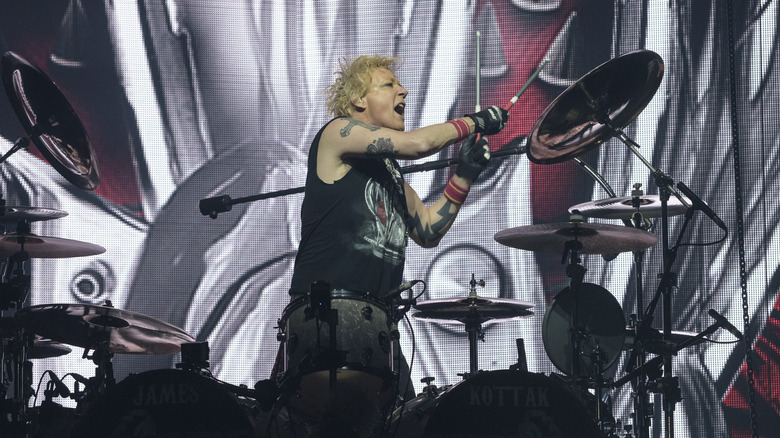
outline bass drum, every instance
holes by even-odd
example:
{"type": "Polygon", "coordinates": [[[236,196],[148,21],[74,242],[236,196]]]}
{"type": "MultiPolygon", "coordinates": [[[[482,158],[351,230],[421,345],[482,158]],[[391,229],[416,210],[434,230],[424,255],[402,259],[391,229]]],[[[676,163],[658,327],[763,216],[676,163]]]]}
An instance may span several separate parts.
{"type": "Polygon", "coordinates": [[[91,405],[75,429],[73,438],[166,437],[232,437],[260,437],[262,432],[254,417],[259,408],[253,400],[237,396],[229,385],[197,373],[188,371],[163,369],[131,375],[111,388],[91,405]]]}
{"type": "Polygon", "coordinates": [[[580,401],[564,386],[541,374],[507,370],[481,372],[435,395],[424,394],[409,402],[402,410],[398,410],[392,415],[388,436],[409,437],[448,437],[475,438],[479,437],[588,438],[600,438],[604,437],[580,401]]]}

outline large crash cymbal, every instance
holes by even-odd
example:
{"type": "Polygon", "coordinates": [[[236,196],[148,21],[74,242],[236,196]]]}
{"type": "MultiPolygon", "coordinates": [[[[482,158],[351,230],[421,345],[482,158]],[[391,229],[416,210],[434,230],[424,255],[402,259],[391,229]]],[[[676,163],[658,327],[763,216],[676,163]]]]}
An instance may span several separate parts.
{"type": "MultiPolygon", "coordinates": [[[[633,197],[620,197],[610,198],[582,203],[571,207],[568,212],[572,213],[576,210],[584,216],[588,217],[610,219],[630,219],[637,210],[633,204],[633,197]]],[[[639,207],[638,211],[646,218],[658,218],[662,216],[662,207],[659,195],[643,195],[639,197],[639,207]]],[[[667,204],[668,215],[672,216],[685,214],[688,209],[677,197],[670,197],[667,204]]],[[[686,201],[690,204],[692,203],[686,197],[686,201]]]]}
{"type": "Polygon", "coordinates": [[[45,304],[21,309],[14,315],[25,329],[37,335],[70,345],[88,349],[107,348],[111,353],[132,354],[148,354],[153,355],[178,353],[181,349],[181,344],[196,341],[193,337],[180,328],[148,316],[111,307],[79,304],[45,304]]]}
{"type": "Polygon", "coordinates": [[[565,246],[568,241],[577,240],[583,245],[578,251],[583,254],[615,254],[625,252],[641,251],[656,244],[659,240],[655,235],[643,230],[626,226],[595,223],[567,222],[561,223],[538,224],[505,229],[495,234],[494,238],[497,242],[510,247],[532,251],[542,252],[561,253],[565,250],[565,246]]]}
{"type": "Polygon", "coordinates": [[[58,88],[44,72],[17,54],[9,51],[3,54],[0,71],[6,92],[17,117],[32,141],[40,151],[44,158],[67,180],[78,187],[88,190],[94,190],[98,187],[100,179],[96,158],[83,125],[67,100],[58,88]]]}
{"type": "Polygon", "coordinates": [[[61,238],[41,236],[29,233],[10,233],[0,235],[0,257],[9,257],[17,254],[23,251],[31,258],[63,258],[87,256],[104,253],[107,250],[102,246],[76,240],[61,238]]]}
{"type": "Polygon", "coordinates": [[[529,134],[527,150],[528,159],[537,164],[552,164],[565,161],[584,153],[613,136],[613,128],[623,128],[634,120],[652,99],[660,84],[664,70],[663,59],[653,51],[639,50],[622,55],[606,62],[592,70],[568,88],[549,105],[537,120],[529,134]]]}
{"type": "Polygon", "coordinates": [[[447,323],[482,324],[489,322],[496,322],[532,316],[533,303],[524,301],[500,298],[472,297],[464,297],[446,298],[429,300],[418,303],[413,306],[419,312],[413,313],[414,318],[430,322],[445,324],[447,323]]]}

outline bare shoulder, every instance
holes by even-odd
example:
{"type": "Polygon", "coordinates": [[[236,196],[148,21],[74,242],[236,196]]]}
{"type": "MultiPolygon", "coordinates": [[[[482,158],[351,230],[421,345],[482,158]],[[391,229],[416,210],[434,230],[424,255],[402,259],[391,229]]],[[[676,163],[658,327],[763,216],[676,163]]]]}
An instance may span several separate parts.
{"type": "Polygon", "coordinates": [[[350,118],[342,118],[332,121],[323,132],[321,142],[328,153],[339,157],[352,156],[384,156],[393,157],[397,155],[393,138],[399,134],[395,131],[369,124],[362,121],[350,118]]]}
{"type": "Polygon", "coordinates": [[[326,136],[331,139],[346,139],[352,136],[374,132],[380,129],[379,127],[354,119],[347,117],[342,117],[334,120],[328,124],[323,133],[323,136],[326,136]]]}

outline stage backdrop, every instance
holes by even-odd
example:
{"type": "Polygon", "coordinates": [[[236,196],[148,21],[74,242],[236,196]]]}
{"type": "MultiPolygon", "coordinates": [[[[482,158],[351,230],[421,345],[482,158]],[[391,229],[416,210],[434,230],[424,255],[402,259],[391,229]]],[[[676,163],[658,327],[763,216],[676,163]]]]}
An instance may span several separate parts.
{"type": "MultiPolygon", "coordinates": [[[[0,49],[14,51],[44,70],[59,86],[84,123],[97,158],[101,179],[94,193],[69,184],[32,148],[17,153],[1,164],[2,194],[9,204],[60,209],[70,214],[65,218],[34,223],[34,233],[100,244],[108,251],[93,257],[33,260],[30,305],[65,303],[115,306],[180,327],[211,346],[211,371],[225,382],[250,385],[269,376],[278,347],[276,325],[289,301],[287,291],[299,235],[301,194],[241,204],[213,219],[199,214],[198,200],[223,194],[235,198],[303,186],[308,146],[327,118],[322,91],[332,80],[339,58],[374,53],[401,57],[397,75],[409,92],[405,119],[409,130],[472,112],[476,106],[505,105],[546,58],[545,68],[512,108],[507,129],[489,139],[491,150],[524,145],[532,127],[553,100],[597,65],[635,50],[652,50],[663,59],[663,78],[645,109],[623,127],[627,138],[638,144],[638,155],[615,137],[576,157],[597,171],[618,197],[629,196],[636,183],[645,194],[658,195],[656,178],[640,156],[675,182],[684,182],[726,223],[728,235],[703,213],[694,213],[671,267],[677,283],[656,308],[654,326],[661,328],[663,302],[669,302],[671,330],[696,334],[715,322],[707,313],[713,308],[746,334],[747,344],[722,329],[676,355],[672,363],[683,397],[675,412],[676,436],[715,437],[751,435],[750,401],[754,399],[760,436],[778,436],[778,277],[779,147],[778,5],[775,1],[443,0],[226,1],[222,0],[54,1],[5,0],[0,18],[0,49]],[[476,78],[476,52],[481,55],[479,90],[476,78]],[[754,349],[746,362],[746,345],[754,349]]],[[[548,354],[566,339],[543,340],[545,310],[569,283],[560,254],[523,251],[498,244],[492,236],[507,228],[568,221],[571,205],[608,198],[610,193],[572,159],[556,164],[531,164],[525,154],[494,159],[470,195],[454,226],[436,249],[409,248],[404,279],[426,281],[423,299],[465,297],[471,277],[485,282],[478,295],[534,302],[534,317],[487,324],[478,346],[480,370],[503,370],[518,361],[515,339],[523,338],[530,372],[560,373],[548,354]]],[[[607,316],[629,320],[656,297],[664,251],[661,243],[646,250],[638,272],[632,253],[584,256],[585,281],[610,292],[582,296],[607,316]]],[[[469,368],[468,337],[463,327],[410,320],[400,325],[402,349],[412,365],[412,380],[419,392],[421,377],[432,376],[438,386],[457,383],[469,368]]],[[[179,356],[116,355],[113,361],[117,380],[132,372],[174,367],[179,356]]],[[[69,355],[35,362],[36,381],[44,370],[92,376],[95,367],[78,349],[69,355]]],[[[406,175],[425,202],[433,202],[442,191],[451,168],[406,175]]],[[[0,102],[0,148],[4,152],[24,133],[3,92],[0,102]]],[[[631,402],[629,384],[607,391],[615,418],[630,424],[631,402]]],[[[617,349],[607,379],[623,378],[628,353],[617,349]]],[[[683,216],[675,215],[668,222],[669,247],[681,236],[683,216]]],[[[655,395],[654,436],[661,436],[662,399],[655,395]]],[[[612,83],[631,83],[636,69],[605,80],[605,90],[612,83]]],[[[652,233],[663,236],[662,221],[653,219],[652,233]]],[[[456,147],[430,159],[451,158],[456,147]]],[[[619,220],[589,220],[620,225],[619,220]]]]}

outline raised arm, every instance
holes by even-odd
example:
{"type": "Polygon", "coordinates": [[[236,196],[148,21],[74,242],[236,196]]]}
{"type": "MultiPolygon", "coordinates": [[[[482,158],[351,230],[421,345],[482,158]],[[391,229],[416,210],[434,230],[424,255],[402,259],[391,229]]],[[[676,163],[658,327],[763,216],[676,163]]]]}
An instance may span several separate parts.
{"type": "Polygon", "coordinates": [[[372,125],[354,118],[342,118],[332,121],[323,131],[318,159],[318,174],[323,181],[332,182],[345,175],[349,169],[348,158],[353,157],[388,157],[413,160],[429,156],[452,144],[457,143],[473,133],[495,134],[505,127],[508,116],[507,111],[494,106],[479,112],[460,118],[406,132],[372,125]]]}
{"type": "Polygon", "coordinates": [[[488,164],[490,157],[490,153],[485,136],[475,144],[476,134],[472,134],[462,143],[459,155],[459,165],[439,200],[430,206],[425,206],[415,191],[407,184],[405,188],[407,206],[412,220],[411,238],[422,247],[435,247],[450,228],[459,212],[471,186],[481,172],[488,164]]]}

